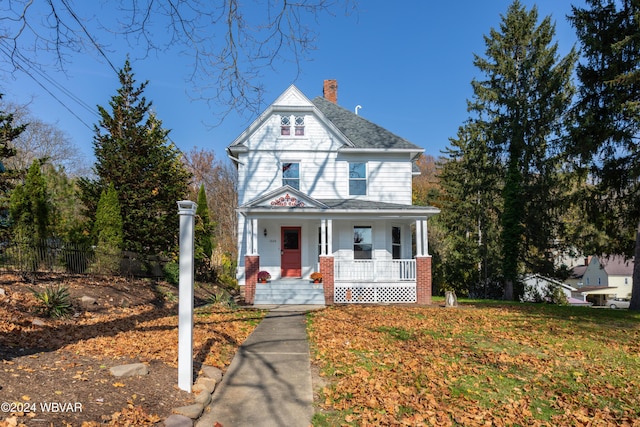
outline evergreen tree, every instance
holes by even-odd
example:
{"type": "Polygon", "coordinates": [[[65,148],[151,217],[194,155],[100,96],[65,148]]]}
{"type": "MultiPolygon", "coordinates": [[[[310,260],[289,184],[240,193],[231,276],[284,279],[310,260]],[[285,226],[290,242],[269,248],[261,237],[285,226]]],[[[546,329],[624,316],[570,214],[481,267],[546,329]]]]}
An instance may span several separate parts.
{"type": "Polygon", "coordinates": [[[211,223],[204,184],[202,184],[199,190],[197,199],[196,220],[195,232],[196,254],[201,253],[201,258],[206,259],[210,259],[213,253],[213,227],[211,223]]]}
{"type": "Polygon", "coordinates": [[[500,166],[489,152],[485,136],[478,124],[473,122],[469,122],[459,129],[457,137],[450,140],[450,146],[444,153],[448,156],[441,166],[439,175],[442,192],[440,203],[443,212],[434,219],[434,225],[445,228],[441,250],[442,262],[435,267],[436,271],[441,268],[445,287],[455,290],[459,295],[470,295],[474,297],[497,297],[495,286],[495,278],[501,276],[499,263],[501,256],[497,243],[499,235],[498,219],[501,208],[500,189],[502,184],[500,166]]]}
{"type": "Polygon", "coordinates": [[[579,97],[575,110],[578,122],[567,150],[582,168],[585,179],[590,180],[584,200],[589,219],[601,229],[607,232],[609,239],[599,248],[599,252],[623,254],[634,257],[633,287],[631,309],[640,311],[640,202],[640,147],[638,143],[640,132],[640,3],[636,0],[586,0],[587,8],[573,7],[570,18],[582,47],[583,59],[576,70],[580,82],[579,97]]]}
{"type": "Polygon", "coordinates": [[[39,244],[48,237],[49,215],[49,204],[47,188],[44,178],[41,172],[41,166],[39,161],[35,160],[32,164],[29,169],[24,183],[16,186],[11,195],[9,208],[13,227],[16,235],[21,239],[25,239],[31,243],[39,244]]]}
{"type": "Polygon", "coordinates": [[[120,255],[123,243],[123,221],[117,192],[112,182],[106,191],[102,192],[98,205],[93,230],[96,248],[96,260],[93,267],[94,271],[106,274],[112,274],[117,272],[119,267],[120,255]]]}
{"type": "MultiPolygon", "coordinates": [[[[5,230],[9,227],[8,215],[10,191],[14,186],[16,175],[16,171],[9,170],[6,166],[7,160],[16,155],[16,150],[13,143],[26,128],[26,125],[14,126],[14,118],[12,114],[8,114],[0,110],[0,229],[5,230]]],[[[2,94],[0,94],[0,101],[2,98],[2,94]]]]}
{"type": "Polygon", "coordinates": [[[162,122],[151,112],[151,103],[146,101],[143,93],[148,82],[137,85],[128,59],[119,74],[120,87],[110,101],[111,113],[102,107],[98,107],[101,118],[99,125],[95,126],[94,147],[96,162],[94,168],[97,180],[81,180],[82,197],[89,213],[94,215],[102,191],[112,184],[117,192],[123,218],[124,249],[144,254],[166,253],[175,249],[177,241],[176,201],[184,199],[190,177],[181,161],[181,153],[168,139],[169,131],[162,128],[162,122]]]}
{"type": "Polygon", "coordinates": [[[472,82],[474,93],[473,100],[469,102],[469,109],[478,115],[477,121],[485,133],[492,155],[504,165],[504,184],[502,188],[503,210],[500,217],[502,230],[501,239],[505,299],[515,299],[522,290],[514,287],[525,268],[552,270],[553,266],[551,254],[555,237],[557,204],[559,200],[556,193],[559,164],[559,159],[553,155],[557,138],[562,135],[567,111],[574,91],[571,82],[571,75],[577,54],[573,50],[566,56],[558,60],[557,43],[553,43],[555,28],[548,16],[538,24],[538,15],[536,6],[529,11],[516,0],[509,7],[500,24],[500,30],[491,29],[489,36],[485,36],[486,58],[475,56],[474,65],[487,76],[485,80],[472,82]]]}

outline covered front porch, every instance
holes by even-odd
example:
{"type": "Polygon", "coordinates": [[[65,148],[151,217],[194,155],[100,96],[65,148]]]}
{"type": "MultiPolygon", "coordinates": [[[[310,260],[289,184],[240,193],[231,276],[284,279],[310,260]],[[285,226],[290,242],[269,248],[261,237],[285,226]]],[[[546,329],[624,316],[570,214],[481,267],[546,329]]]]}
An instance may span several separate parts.
{"type": "MultiPolygon", "coordinates": [[[[428,253],[427,218],[438,211],[434,208],[356,201],[349,203],[342,201],[332,205],[330,201],[322,201],[322,206],[313,206],[313,202],[300,200],[289,195],[283,206],[254,206],[240,208],[239,239],[241,256],[238,271],[238,283],[244,287],[245,301],[255,304],[255,297],[274,285],[294,279],[310,284],[313,272],[322,274],[321,284],[325,304],[342,303],[415,303],[428,304],[431,300],[431,258],[428,253]],[[260,283],[257,275],[270,277],[266,284],[260,283]]],[[[287,303],[282,301],[274,301],[270,303],[287,303]]]]}

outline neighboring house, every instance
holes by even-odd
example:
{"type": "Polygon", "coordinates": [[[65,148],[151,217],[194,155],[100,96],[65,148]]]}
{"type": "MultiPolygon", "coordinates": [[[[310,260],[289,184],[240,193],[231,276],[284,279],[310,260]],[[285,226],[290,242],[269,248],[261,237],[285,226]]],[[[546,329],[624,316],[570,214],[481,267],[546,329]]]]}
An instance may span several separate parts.
{"type": "Polygon", "coordinates": [[[586,268],[582,277],[582,286],[578,286],[578,290],[583,296],[588,297],[598,305],[604,305],[607,298],[630,298],[632,289],[633,259],[626,260],[623,256],[617,255],[605,257],[592,256],[586,268]]]}
{"type": "MultiPolygon", "coordinates": [[[[328,79],[324,84],[324,96],[310,100],[293,85],[284,91],[226,150],[238,169],[238,283],[243,286],[247,302],[255,304],[257,273],[265,270],[271,275],[271,284],[258,284],[259,291],[278,286],[290,286],[290,293],[307,283],[313,271],[323,273],[322,290],[325,304],[357,302],[406,302],[431,303],[431,258],[428,253],[427,218],[440,212],[434,207],[412,206],[412,178],[416,172],[414,162],[423,149],[337,105],[337,81],[328,79]]],[[[259,301],[264,302],[304,302],[288,296],[282,301],[259,301]]]]}
{"type": "Polygon", "coordinates": [[[564,294],[567,300],[570,305],[591,305],[583,298],[575,298],[572,294],[578,290],[574,287],[553,279],[536,274],[524,277],[523,281],[525,290],[521,301],[532,302],[536,302],[550,293],[551,289],[555,287],[560,289],[564,294]]]}

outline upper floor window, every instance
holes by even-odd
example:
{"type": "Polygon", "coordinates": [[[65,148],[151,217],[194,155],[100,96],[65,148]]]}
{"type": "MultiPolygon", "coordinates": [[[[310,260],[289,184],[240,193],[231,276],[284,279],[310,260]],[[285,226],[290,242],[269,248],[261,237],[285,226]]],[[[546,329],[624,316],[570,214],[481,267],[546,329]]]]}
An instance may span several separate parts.
{"type": "Polygon", "coordinates": [[[304,116],[295,116],[295,135],[298,136],[303,136],[304,134],[304,116]]]}
{"type": "Polygon", "coordinates": [[[372,259],[372,230],[370,226],[354,226],[354,259],[372,259]]]}
{"type": "Polygon", "coordinates": [[[281,115],[280,117],[281,135],[286,136],[291,136],[292,118],[293,116],[294,136],[304,136],[305,132],[305,119],[304,115],[296,115],[292,116],[286,115],[281,115]]]}
{"type": "Polygon", "coordinates": [[[366,195],[367,184],[366,167],[366,163],[362,162],[354,162],[349,164],[349,195],[366,195]]]}
{"type": "Polygon", "coordinates": [[[281,116],[281,135],[290,135],[291,125],[290,116],[281,116]]]}
{"type": "Polygon", "coordinates": [[[288,185],[298,190],[299,190],[300,174],[299,163],[289,162],[282,164],[282,175],[283,179],[282,181],[282,185],[288,185]]]}

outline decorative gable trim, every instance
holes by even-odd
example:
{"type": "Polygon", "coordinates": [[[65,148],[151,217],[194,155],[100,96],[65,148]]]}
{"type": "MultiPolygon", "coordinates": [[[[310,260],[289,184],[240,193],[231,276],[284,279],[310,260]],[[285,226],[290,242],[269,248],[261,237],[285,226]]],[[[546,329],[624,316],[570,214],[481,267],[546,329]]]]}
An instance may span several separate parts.
{"type": "Polygon", "coordinates": [[[227,153],[232,157],[246,149],[245,142],[252,135],[274,114],[304,112],[314,114],[339,140],[346,147],[355,147],[354,145],[336,125],[326,117],[324,113],[301,92],[295,85],[291,85],[255,120],[250,124],[248,128],[231,143],[227,148],[227,153]]]}
{"type": "Polygon", "coordinates": [[[254,208],[274,208],[272,209],[284,208],[288,209],[295,208],[318,208],[323,209],[328,207],[325,204],[286,184],[285,186],[251,201],[242,206],[241,209],[254,208]]]}

